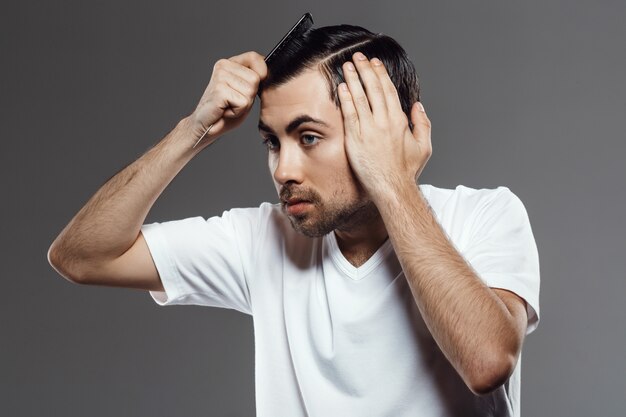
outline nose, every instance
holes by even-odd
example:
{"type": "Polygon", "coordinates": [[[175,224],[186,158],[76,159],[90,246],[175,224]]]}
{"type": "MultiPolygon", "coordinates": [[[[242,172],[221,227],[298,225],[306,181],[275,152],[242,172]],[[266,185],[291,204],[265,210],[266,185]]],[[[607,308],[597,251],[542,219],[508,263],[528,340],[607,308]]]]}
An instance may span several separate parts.
{"type": "Polygon", "coordinates": [[[302,152],[299,150],[297,145],[295,146],[286,143],[281,146],[278,156],[278,161],[274,162],[275,166],[273,174],[275,181],[282,186],[288,182],[302,183],[304,179],[304,169],[302,157],[302,152]]]}

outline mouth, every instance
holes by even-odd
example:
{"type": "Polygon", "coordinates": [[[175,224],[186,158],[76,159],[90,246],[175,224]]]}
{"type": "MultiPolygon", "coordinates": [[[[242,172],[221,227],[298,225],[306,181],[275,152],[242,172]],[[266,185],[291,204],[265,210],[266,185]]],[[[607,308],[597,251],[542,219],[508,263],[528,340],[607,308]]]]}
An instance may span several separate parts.
{"type": "Polygon", "coordinates": [[[292,198],[287,200],[283,200],[283,204],[288,214],[293,215],[298,215],[302,214],[311,207],[312,207],[312,203],[310,201],[294,198],[292,198]]]}

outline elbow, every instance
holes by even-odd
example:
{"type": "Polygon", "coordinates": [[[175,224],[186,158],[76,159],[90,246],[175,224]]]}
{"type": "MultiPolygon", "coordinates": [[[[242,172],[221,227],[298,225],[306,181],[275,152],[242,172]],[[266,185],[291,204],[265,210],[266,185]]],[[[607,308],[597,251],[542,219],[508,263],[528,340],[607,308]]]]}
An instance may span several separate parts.
{"type": "Polygon", "coordinates": [[[467,385],[474,395],[479,396],[484,396],[493,392],[503,385],[510,377],[515,369],[517,362],[517,355],[506,353],[502,354],[490,355],[489,357],[482,360],[480,365],[470,374],[466,380],[467,385]]]}
{"type": "Polygon", "coordinates": [[[59,248],[60,244],[56,241],[50,245],[47,254],[47,260],[50,265],[57,273],[70,282],[79,284],[83,283],[82,276],[77,272],[76,268],[71,268],[70,266],[71,262],[63,255],[63,251],[59,248]]]}

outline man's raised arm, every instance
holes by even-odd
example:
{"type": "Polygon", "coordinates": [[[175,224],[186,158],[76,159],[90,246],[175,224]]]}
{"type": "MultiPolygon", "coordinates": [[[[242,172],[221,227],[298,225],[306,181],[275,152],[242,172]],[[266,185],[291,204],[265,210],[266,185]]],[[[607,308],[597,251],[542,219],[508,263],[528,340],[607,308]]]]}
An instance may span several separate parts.
{"type": "Polygon", "coordinates": [[[48,261],[62,276],[77,283],[126,287],[153,290],[164,290],[140,229],[151,207],[169,183],[194,156],[226,132],[239,126],[248,114],[254,101],[260,81],[267,76],[267,67],[262,56],[255,52],[247,52],[227,59],[218,60],[214,66],[211,79],[194,112],[179,122],[167,136],[138,159],[106,182],[66,226],[52,244],[48,252],[48,261]],[[194,144],[213,123],[209,133],[194,149],[194,144]]]}

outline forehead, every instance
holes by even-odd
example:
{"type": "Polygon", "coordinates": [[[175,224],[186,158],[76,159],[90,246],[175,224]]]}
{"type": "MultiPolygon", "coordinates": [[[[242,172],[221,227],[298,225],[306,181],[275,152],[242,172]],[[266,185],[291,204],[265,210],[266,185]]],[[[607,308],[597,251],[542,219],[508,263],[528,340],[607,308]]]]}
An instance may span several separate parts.
{"type": "Polygon", "coordinates": [[[304,114],[331,124],[341,121],[341,111],[330,98],[327,82],[319,71],[308,69],[295,78],[281,85],[264,90],[261,96],[260,107],[260,120],[271,128],[282,130],[287,122],[295,116],[304,114]]]}

